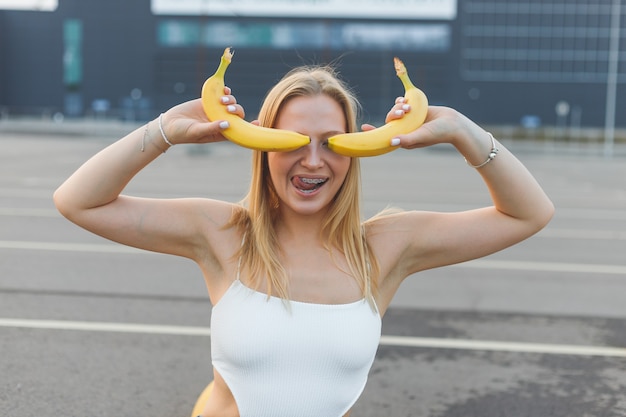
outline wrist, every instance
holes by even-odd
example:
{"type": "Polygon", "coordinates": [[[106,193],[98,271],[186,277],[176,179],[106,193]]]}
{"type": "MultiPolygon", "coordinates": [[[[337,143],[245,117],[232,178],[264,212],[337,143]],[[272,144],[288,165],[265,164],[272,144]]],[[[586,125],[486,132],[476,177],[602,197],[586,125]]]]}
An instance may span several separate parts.
{"type": "Polygon", "coordinates": [[[167,146],[167,150],[168,148],[174,145],[168,138],[165,131],[163,121],[163,113],[161,113],[158,118],[158,124],[159,130],[163,140],[167,146]]]}
{"type": "Polygon", "coordinates": [[[155,119],[151,121],[146,124],[142,138],[141,147],[141,152],[145,152],[146,146],[148,144],[157,149],[162,153],[165,153],[172,145],[168,144],[168,142],[163,139],[163,131],[162,122],[159,116],[159,119],[155,119]]]}
{"type": "Polygon", "coordinates": [[[495,159],[500,149],[497,146],[496,141],[494,137],[490,132],[486,132],[490,140],[491,148],[485,159],[481,162],[477,164],[470,163],[466,157],[465,161],[471,168],[479,169],[483,167],[489,163],[494,159],[495,159]]]}

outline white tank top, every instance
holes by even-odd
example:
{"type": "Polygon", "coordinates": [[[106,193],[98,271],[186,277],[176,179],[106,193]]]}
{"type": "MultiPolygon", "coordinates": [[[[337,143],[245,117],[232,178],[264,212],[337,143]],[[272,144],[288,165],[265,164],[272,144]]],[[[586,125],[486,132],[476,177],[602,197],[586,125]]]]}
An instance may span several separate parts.
{"type": "Polygon", "coordinates": [[[235,399],[241,417],[341,417],[355,404],[364,389],[370,369],[374,360],[381,334],[381,319],[366,300],[345,304],[318,304],[290,301],[290,311],[283,300],[248,288],[237,278],[213,309],[211,320],[211,349],[213,366],[224,379],[235,399]]]}

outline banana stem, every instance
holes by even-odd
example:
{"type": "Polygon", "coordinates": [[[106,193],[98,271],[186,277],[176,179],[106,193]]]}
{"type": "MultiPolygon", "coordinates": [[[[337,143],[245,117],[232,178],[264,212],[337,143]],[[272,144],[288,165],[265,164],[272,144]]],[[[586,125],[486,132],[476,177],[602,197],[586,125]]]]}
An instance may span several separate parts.
{"type": "Polygon", "coordinates": [[[396,72],[396,74],[399,78],[403,84],[405,91],[414,88],[416,88],[410,79],[408,73],[404,64],[398,57],[394,57],[394,65],[396,72]]]}
{"type": "Polygon", "coordinates": [[[230,64],[234,53],[230,47],[227,47],[224,51],[224,52],[220,60],[220,63],[214,75],[223,79],[227,68],[230,64]]]}

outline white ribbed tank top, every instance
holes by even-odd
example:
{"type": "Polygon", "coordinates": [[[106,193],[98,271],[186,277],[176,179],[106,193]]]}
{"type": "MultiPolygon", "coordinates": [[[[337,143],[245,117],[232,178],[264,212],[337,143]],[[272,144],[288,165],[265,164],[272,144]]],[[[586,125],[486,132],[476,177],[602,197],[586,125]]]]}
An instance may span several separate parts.
{"type": "Polygon", "coordinates": [[[345,304],[318,304],[289,301],[291,311],[287,309],[283,300],[248,288],[237,278],[213,309],[211,320],[211,350],[213,366],[225,380],[235,399],[241,417],[341,417],[355,404],[364,389],[370,369],[374,360],[381,334],[381,319],[366,300],[345,304]]]}

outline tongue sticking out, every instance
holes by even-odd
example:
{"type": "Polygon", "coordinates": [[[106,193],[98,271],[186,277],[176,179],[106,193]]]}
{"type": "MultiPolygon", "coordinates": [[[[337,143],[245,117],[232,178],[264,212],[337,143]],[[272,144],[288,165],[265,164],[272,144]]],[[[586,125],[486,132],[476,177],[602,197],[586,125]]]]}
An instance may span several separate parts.
{"type": "Polygon", "coordinates": [[[305,179],[297,176],[292,179],[293,185],[300,190],[305,191],[312,191],[318,189],[325,181],[321,180],[305,179]]]}

